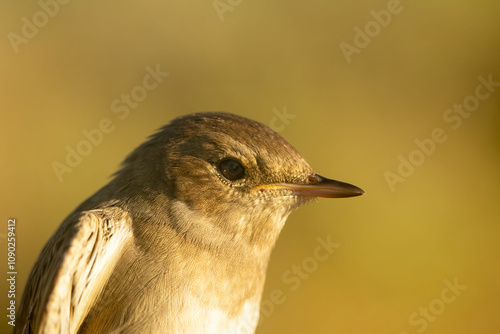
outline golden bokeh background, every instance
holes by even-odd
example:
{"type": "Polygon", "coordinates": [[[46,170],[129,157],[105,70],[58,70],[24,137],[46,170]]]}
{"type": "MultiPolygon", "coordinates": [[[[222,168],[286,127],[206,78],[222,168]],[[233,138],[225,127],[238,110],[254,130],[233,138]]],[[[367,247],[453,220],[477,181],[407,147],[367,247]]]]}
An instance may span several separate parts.
{"type": "MultiPolygon", "coordinates": [[[[200,111],[229,111],[273,126],[294,145],[320,174],[358,185],[368,193],[363,197],[337,200],[321,199],[292,213],[272,256],[263,300],[270,300],[274,290],[283,292],[279,303],[267,304],[258,333],[440,333],[490,333],[500,331],[500,195],[500,3],[496,1],[372,1],[260,2],[235,0],[136,2],[67,1],[55,7],[55,0],[36,2],[5,2],[0,15],[1,53],[1,143],[2,267],[7,274],[5,233],[9,216],[17,219],[17,300],[41,248],[68,212],[106,183],[123,158],[157,128],[180,115],[200,111]],[[65,163],[67,146],[75,149],[85,137],[82,130],[94,130],[106,117],[115,126],[70,173],[64,173],[60,183],[53,169],[53,161],[65,163]],[[142,85],[144,76],[155,67],[170,74],[125,116],[112,110],[112,102],[142,85]],[[329,238],[340,246],[324,261],[314,261],[317,238],[329,238]],[[451,114],[446,110],[464,104],[472,111],[451,114]],[[434,129],[441,129],[441,142],[430,143],[434,129]],[[417,167],[400,167],[401,159],[412,160],[417,167]],[[474,98],[482,79],[491,83],[478,89],[483,99],[474,98]],[[276,115],[285,111],[291,116],[280,123],[276,115]],[[302,268],[303,274],[291,272],[294,265],[302,268]],[[426,155],[415,141],[426,143],[426,155]],[[404,176],[394,182],[399,167],[404,176]],[[351,51],[346,57],[340,46],[351,51]],[[393,185],[386,178],[392,172],[393,185]],[[453,291],[448,285],[459,284],[453,291]]],[[[8,305],[6,279],[1,281],[2,309],[8,305]]],[[[3,314],[0,332],[10,330],[3,314]]]]}

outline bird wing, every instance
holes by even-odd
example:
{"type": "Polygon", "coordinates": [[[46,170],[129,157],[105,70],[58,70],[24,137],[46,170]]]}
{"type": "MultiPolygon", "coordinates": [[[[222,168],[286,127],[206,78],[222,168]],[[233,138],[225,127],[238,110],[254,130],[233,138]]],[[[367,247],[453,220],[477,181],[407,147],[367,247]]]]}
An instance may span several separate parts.
{"type": "Polygon", "coordinates": [[[120,208],[114,207],[85,211],[68,218],[61,226],[44,248],[30,276],[21,307],[18,328],[23,333],[76,333],[111,274],[122,254],[125,246],[133,237],[130,216],[120,208]]]}

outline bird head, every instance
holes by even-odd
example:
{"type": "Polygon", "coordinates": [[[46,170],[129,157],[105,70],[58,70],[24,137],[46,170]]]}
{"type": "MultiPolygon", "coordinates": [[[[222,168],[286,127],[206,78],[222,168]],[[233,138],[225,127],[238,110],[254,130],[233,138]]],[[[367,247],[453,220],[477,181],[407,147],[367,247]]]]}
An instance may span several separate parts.
{"type": "Polygon", "coordinates": [[[293,147],[280,135],[261,123],[228,113],[197,113],[177,118],[164,127],[147,142],[142,145],[126,159],[122,173],[129,174],[132,179],[140,179],[139,185],[156,191],[147,191],[154,199],[163,198],[154,206],[166,212],[178,231],[193,239],[215,246],[230,240],[240,244],[250,245],[257,249],[266,250],[272,248],[287,217],[293,210],[317,197],[331,198],[357,196],[365,193],[359,188],[349,184],[325,178],[317,174],[293,147]]]}

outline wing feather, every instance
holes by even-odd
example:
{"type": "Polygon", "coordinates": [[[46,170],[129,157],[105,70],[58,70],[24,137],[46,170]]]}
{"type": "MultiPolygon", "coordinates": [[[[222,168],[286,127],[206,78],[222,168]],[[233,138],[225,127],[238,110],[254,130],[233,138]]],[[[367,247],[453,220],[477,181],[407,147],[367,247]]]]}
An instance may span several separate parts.
{"type": "Polygon", "coordinates": [[[131,241],[133,236],[130,216],[118,207],[109,207],[108,208],[86,211],[68,218],[49,241],[42,252],[30,276],[22,301],[18,326],[22,333],[76,333],[87,315],[92,305],[110,276],[116,264],[119,260],[127,243],[131,241]]]}

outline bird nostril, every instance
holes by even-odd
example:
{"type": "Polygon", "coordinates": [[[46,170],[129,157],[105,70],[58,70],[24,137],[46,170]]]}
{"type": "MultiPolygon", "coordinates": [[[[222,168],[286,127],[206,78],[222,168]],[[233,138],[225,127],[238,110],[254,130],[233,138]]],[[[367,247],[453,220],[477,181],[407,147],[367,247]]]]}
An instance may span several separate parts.
{"type": "Polygon", "coordinates": [[[314,176],[312,175],[308,177],[308,181],[310,184],[314,184],[318,182],[318,179],[314,176]]]}

